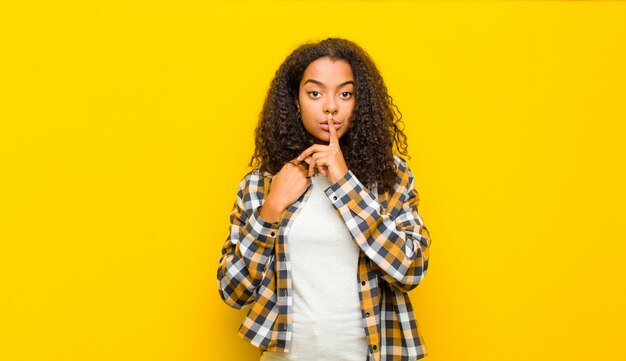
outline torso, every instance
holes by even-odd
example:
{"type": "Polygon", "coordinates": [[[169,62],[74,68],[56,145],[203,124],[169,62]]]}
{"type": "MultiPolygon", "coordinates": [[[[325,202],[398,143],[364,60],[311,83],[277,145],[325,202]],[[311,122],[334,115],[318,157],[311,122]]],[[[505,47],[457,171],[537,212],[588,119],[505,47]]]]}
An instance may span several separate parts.
{"type": "Polygon", "coordinates": [[[293,331],[290,352],[286,353],[264,352],[260,361],[291,360],[366,360],[368,346],[365,336],[358,293],[357,274],[357,267],[360,249],[352,238],[349,230],[324,191],[330,184],[326,178],[319,173],[312,177],[311,194],[291,226],[287,237],[288,256],[291,260],[293,284],[293,331]]]}

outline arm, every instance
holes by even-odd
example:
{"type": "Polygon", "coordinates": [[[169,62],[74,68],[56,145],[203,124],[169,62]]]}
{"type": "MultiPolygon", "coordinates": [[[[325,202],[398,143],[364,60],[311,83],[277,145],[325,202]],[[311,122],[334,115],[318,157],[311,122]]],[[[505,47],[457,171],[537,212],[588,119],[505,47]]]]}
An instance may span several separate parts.
{"type": "Polygon", "coordinates": [[[390,194],[391,214],[381,214],[381,206],[376,197],[363,186],[352,172],[348,171],[344,177],[327,189],[326,193],[340,213],[351,233],[353,238],[364,253],[380,271],[381,277],[394,289],[407,292],[415,288],[423,279],[428,269],[429,249],[431,241],[429,233],[418,211],[419,195],[414,186],[414,177],[405,161],[401,160],[398,165],[398,184],[390,194]]]}
{"type": "Polygon", "coordinates": [[[238,310],[255,299],[255,291],[260,284],[273,251],[275,240],[278,235],[279,222],[271,223],[261,217],[263,181],[262,175],[249,174],[240,182],[237,193],[237,197],[230,215],[230,232],[222,249],[217,274],[218,288],[221,298],[230,306],[238,310]]]}

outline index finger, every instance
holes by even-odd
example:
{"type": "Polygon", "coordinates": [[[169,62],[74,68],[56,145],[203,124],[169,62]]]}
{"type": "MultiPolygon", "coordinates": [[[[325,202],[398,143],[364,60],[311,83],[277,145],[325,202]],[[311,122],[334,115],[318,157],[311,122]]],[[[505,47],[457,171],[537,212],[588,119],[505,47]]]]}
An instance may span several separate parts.
{"type": "Polygon", "coordinates": [[[336,129],[334,125],[334,121],[331,116],[328,120],[328,124],[330,136],[329,141],[329,146],[339,146],[339,142],[337,133],[336,129]]]}
{"type": "Polygon", "coordinates": [[[298,165],[302,163],[304,161],[299,159],[300,157],[301,156],[297,157],[289,161],[289,163],[291,163],[295,165],[298,165]]]}
{"type": "Polygon", "coordinates": [[[320,151],[324,150],[326,146],[324,145],[317,144],[313,144],[308,148],[301,153],[298,158],[295,159],[301,162],[316,151],[320,151]],[[303,160],[298,160],[298,159],[302,159],[303,160]]]}

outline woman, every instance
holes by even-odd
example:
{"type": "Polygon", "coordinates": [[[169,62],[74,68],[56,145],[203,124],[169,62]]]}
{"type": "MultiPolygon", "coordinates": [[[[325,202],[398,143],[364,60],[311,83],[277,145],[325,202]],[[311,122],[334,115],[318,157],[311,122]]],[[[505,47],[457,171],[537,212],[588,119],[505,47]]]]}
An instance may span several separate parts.
{"type": "Polygon", "coordinates": [[[230,232],[222,250],[217,276],[220,295],[227,304],[237,309],[252,305],[239,330],[239,335],[261,350],[261,360],[414,360],[425,357],[426,350],[413,313],[408,293],[422,281],[428,268],[430,236],[418,211],[419,198],[413,175],[404,159],[392,152],[394,143],[400,154],[407,156],[406,138],[399,126],[401,117],[397,117],[382,78],[373,61],[358,45],[345,39],[329,38],[320,42],[303,44],[291,53],[279,68],[272,81],[256,130],[256,149],[249,166],[255,166],[240,182],[230,220],[230,232]]]}

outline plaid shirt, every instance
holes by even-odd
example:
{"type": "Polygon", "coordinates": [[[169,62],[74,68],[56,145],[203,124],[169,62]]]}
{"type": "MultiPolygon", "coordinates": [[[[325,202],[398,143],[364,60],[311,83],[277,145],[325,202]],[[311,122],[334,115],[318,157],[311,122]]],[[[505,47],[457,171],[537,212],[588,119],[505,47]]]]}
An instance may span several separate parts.
{"type": "MultiPolygon", "coordinates": [[[[375,184],[370,192],[350,170],[339,180],[324,191],[344,221],[360,251],[356,278],[365,333],[369,347],[367,361],[414,360],[425,357],[427,352],[414,315],[408,293],[422,281],[428,268],[430,236],[418,211],[419,195],[414,186],[414,178],[404,158],[394,155],[397,177],[397,181],[392,191],[380,192],[375,184]]],[[[292,335],[292,288],[291,267],[288,249],[288,233],[292,223],[311,193],[312,187],[308,188],[298,200],[288,207],[280,221],[270,223],[260,217],[260,209],[269,190],[272,175],[266,172],[262,175],[254,168],[240,182],[235,203],[230,216],[230,231],[221,253],[217,275],[219,294],[226,304],[237,309],[250,304],[250,308],[238,332],[241,337],[262,350],[277,352],[288,352],[292,335]]]]}

